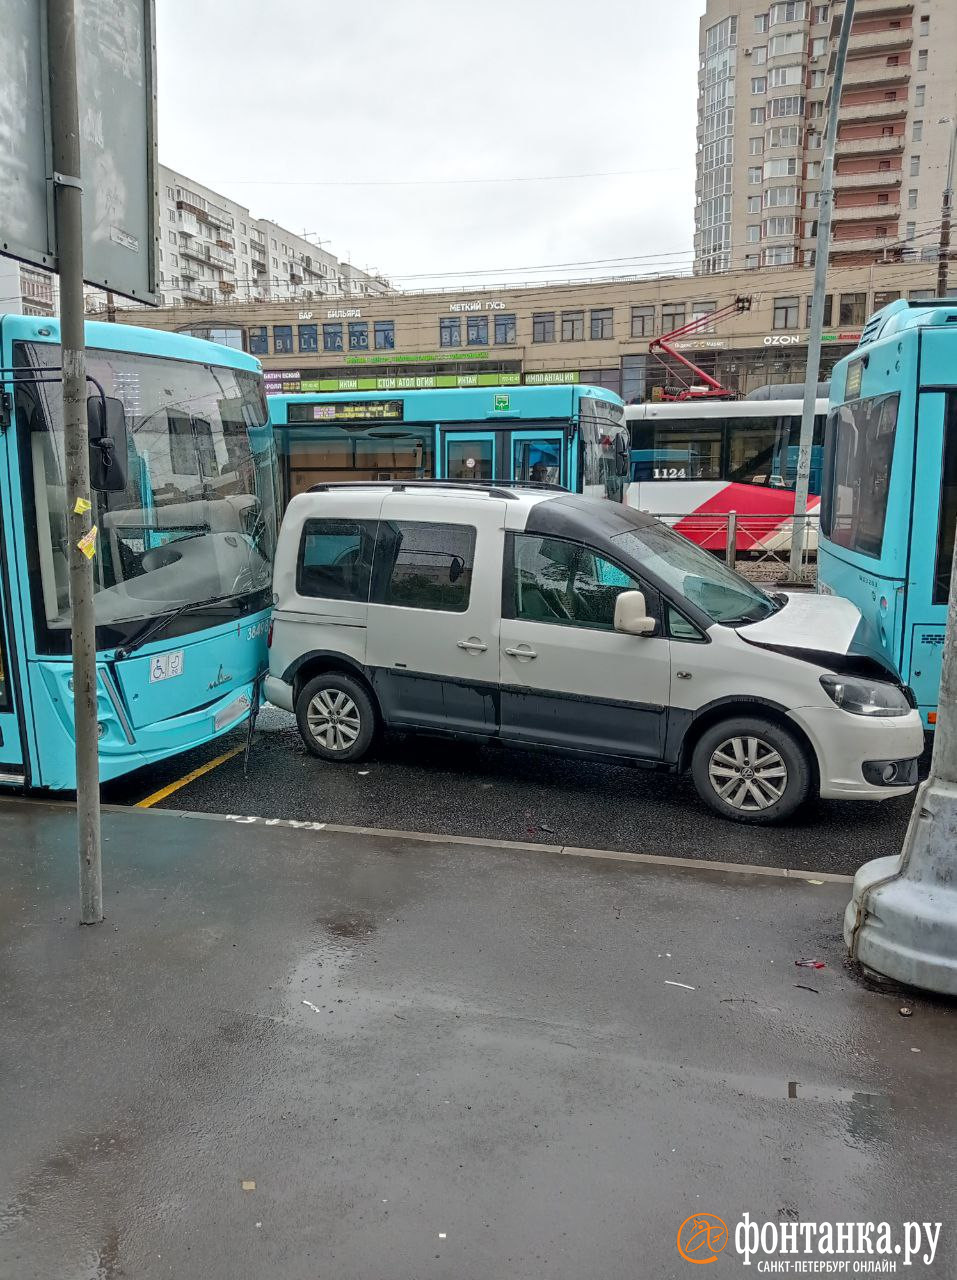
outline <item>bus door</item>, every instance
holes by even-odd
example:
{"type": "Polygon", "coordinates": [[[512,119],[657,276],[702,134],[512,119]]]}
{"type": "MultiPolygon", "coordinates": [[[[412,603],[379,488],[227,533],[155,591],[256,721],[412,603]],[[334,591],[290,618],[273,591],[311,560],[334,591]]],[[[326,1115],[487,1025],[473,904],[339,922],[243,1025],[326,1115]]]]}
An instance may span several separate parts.
{"type": "Polygon", "coordinates": [[[516,483],[535,482],[562,484],[569,488],[569,479],[563,472],[564,435],[560,429],[547,430],[515,430],[510,433],[511,468],[507,478],[516,483]]]}
{"type": "Polygon", "coordinates": [[[919,394],[917,424],[917,455],[922,464],[914,468],[914,489],[909,566],[902,650],[902,676],[912,687],[925,720],[937,709],[957,505],[957,392],[924,391],[919,394]]]}
{"type": "Polygon", "coordinates": [[[12,638],[12,611],[14,603],[11,597],[7,568],[10,551],[9,493],[6,487],[9,473],[6,454],[12,432],[7,432],[5,437],[0,437],[0,536],[0,782],[15,782],[23,780],[24,768],[20,719],[22,704],[21,690],[15,677],[12,638]]]}
{"type": "Polygon", "coordinates": [[[447,430],[443,432],[442,459],[444,470],[443,478],[460,481],[481,481],[486,482],[503,478],[496,456],[496,433],[492,431],[481,431],[471,430],[463,431],[447,430]]]}

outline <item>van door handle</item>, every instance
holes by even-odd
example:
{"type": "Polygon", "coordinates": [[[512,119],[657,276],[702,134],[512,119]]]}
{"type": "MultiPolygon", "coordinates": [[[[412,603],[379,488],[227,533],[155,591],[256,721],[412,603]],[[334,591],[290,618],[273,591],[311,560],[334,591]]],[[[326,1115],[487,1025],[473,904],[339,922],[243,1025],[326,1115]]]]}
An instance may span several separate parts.
{"type": "Polygon", "coordinates": [[[506,647],[504,651],[506,655],[522,660],[531,660],[538,656],[536,651],[526,644],[522,644],[516,647],[506,647]]]}
{"type": "Polygon", "coordinates": [[[485,643],[474,637],[467,640],[461,640],[457,642],[457,647],[471,653],[479,653],[486,652],[488,647],[485,643]]]}

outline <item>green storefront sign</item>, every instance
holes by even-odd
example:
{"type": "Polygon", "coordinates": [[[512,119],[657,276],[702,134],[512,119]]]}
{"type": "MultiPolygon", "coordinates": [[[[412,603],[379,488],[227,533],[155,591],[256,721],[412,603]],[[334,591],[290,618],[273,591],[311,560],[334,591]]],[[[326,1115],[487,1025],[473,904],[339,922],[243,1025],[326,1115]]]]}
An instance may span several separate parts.
{"type": "Polygon", "coordinates": [[[533,373],[525,373],[524,380],[526,385],[576,384],[581,380],[578,371],[565,370],[563,371],[548,371],[533,373]]]}
{"type": "Polygon", "coordinates": [[[515,373],[444,375],[404,375],[388,377],[326,378],[302,380],[298,389],[302,393],[353,391],[383,391],[498,386],[517,386],[521,384],[521,374],[515,373]]]}

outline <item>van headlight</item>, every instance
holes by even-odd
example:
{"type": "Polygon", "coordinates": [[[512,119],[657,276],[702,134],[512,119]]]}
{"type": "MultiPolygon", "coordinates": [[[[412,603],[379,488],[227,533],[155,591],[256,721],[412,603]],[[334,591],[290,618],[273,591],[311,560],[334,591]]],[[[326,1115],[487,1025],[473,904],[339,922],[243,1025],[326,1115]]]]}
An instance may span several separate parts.
{"type": "Polygon", "coordinates": [[[875,717],[889,717],[906,715],[911,708],[902,690],[891,683],[828,674],[820,677],[820,684],[832,701],[842,709],[853,714],[875,717]]]}

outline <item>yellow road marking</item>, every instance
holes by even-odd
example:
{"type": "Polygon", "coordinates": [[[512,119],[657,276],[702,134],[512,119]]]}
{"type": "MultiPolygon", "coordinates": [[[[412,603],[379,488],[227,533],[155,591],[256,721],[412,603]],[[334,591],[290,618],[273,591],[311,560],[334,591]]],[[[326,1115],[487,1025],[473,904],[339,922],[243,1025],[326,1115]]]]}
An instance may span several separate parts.
{"type": "Polygon", "coordinates": [[[135,807],[150,808],[177,791],[226,762],[245,750],[245,743],[226,752],[203,765],[193,770],[179,779],[155,792],[136,804],[135,807]]]}

